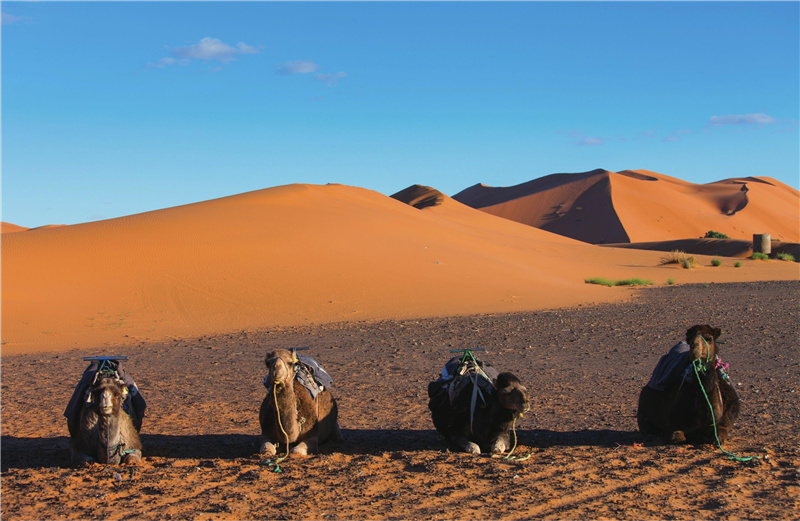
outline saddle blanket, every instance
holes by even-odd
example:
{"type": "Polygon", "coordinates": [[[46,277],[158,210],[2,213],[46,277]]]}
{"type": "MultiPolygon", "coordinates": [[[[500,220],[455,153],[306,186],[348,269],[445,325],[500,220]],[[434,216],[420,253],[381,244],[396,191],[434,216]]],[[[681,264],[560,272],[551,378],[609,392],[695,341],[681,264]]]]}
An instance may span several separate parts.
{"type": "MultiPolygon", "coordinates": [[[[64,412],[64,416],[70,421],[77,422],[80,418],[80,412],[97,374],[100,367],[101,361],[97,360],[92,360],[90,364],[85,370],[64,412]]],[[[111,363],[119,376],[124,382],[128,390],[128,396],[122,406],[124,411],[133,418],[143,419],[145,415],[146,402],[132,377],[131,377],[123,371],[118,361],[112,360],[105,363],[111,363]]]]}
{"type": "Polygon", "coordinates": [[[676,381],[681,379],[691,364],[690,355],[690,347],[686,342],[681,341],[670,349],[668,353],[662,356],[657,364],[647,385],[656,390],[662,391],[676,381]]]}

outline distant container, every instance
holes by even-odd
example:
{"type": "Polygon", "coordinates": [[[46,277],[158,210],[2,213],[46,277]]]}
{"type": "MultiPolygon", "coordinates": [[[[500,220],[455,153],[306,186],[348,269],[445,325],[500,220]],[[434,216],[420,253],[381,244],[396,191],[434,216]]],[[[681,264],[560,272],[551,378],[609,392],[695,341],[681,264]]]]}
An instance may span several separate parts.
{"type": "Polygon", "coordinates": [[[771,254],[771,234],[753,234],[753,253],[763,253],[768,255],[771,254]]]}

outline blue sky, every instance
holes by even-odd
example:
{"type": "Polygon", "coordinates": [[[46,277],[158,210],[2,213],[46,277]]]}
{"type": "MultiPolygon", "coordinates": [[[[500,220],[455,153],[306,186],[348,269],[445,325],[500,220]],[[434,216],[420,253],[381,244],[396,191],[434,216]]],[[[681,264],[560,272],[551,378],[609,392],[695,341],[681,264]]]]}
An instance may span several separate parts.
{"type": "Polygon", "coordinates": [[[697,183],[750,175],[773,177],[797,189],[799,184],[800,6],[797,2],[436,2],[3,2],[2,7],[2,220],[28,227],[105,219],[291,183],[340,183],[364,187],[389,195],[417,182],[452,195],[474,183],[508,186],[554,173],[644,168],[697,183]]]}

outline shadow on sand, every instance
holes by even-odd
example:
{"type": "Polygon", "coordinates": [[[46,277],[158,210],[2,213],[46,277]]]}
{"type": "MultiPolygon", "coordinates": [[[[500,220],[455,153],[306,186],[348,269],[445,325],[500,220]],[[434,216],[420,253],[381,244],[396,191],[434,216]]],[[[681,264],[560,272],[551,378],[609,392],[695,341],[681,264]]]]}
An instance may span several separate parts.
{"type": "Polygon", "coordinates": [[[539,430],[518,430],[519,443],[540,448],[585,446],[602,447],[615,447],[619,445],[629,445],[642,442],[643,438],[638,431],[623,431],[606,429],[594,430],[588,429],[577,431],[555,431],[543,429],[539,430]]]}

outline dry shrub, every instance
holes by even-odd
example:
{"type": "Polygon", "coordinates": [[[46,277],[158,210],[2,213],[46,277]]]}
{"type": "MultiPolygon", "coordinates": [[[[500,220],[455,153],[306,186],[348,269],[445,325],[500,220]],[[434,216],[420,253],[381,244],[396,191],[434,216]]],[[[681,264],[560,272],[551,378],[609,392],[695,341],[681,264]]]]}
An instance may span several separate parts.
{"type": "Polygon", "coordinates": [[[689,255],[682,251],[678,250],[671,251],[661,259],[661,265],[670,264],[678,264],[688,269],[698,265],[698,261],[694,255],[689,255]]]}

